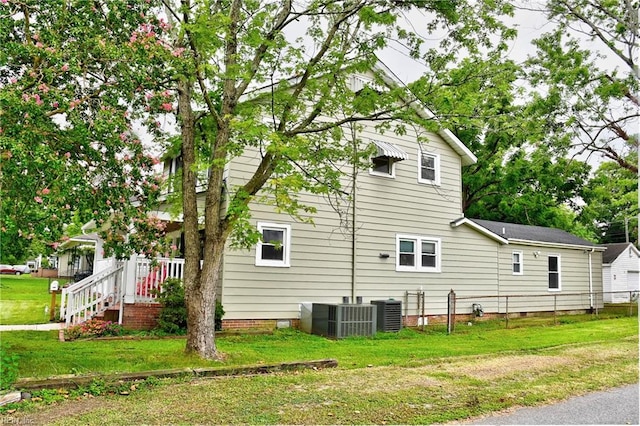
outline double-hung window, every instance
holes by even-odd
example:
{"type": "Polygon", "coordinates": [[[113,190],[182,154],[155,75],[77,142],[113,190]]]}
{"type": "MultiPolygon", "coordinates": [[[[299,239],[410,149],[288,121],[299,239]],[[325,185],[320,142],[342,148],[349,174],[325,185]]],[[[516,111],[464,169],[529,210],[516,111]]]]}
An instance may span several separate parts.
{"type": "Polygon", "coordinates": [[[290,267],[291,231],[290,225],[267,223],[258,223],[257,229],[261,234],[261,239],[258,243],[256,249],[256,266],[286,267],[290,267]]]}
{"type": "Polygon", "coordinates": [[[440,272],[441,260],[441,240],[438,238],[419,236],[403,235],[396,235],[396,271],[431,272],[440,272]]]}
{"type": "Polygon", "coordinates": [[[436,185],[440,185],[440,155],[426,152],[419,148],[418,151],[418,182],[420,183],[436,185]]]}
{"type": "Polygon", "coordinates": [[[559,255],[548,255],[548,287],[549,291],[561,291],[561,264],[559,255]]]}
{"type": "Polygon", "coordinates": [[[523,275],[523,252],[521,251],[513,251],[512,254],[512,271],[513,275],[523,275]]]}

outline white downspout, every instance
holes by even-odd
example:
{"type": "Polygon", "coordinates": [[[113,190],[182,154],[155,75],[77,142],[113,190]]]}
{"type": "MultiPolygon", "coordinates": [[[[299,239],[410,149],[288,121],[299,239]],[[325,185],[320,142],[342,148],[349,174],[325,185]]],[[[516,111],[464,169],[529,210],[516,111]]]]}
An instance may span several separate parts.
{"type": "Polygon", "coordinates": [[[593,292],[593,286],[592,265],[592,254],[595,250],[593,247],[589,253],[588,251],[589,271],[589,283],[590,303],[590,307],[592,311],[594,307],[593,292]]]}
{"type": "Polygon", "coordinates": [[[351,303],[356,303],[357,299],[357,236],[356,232],[357,216],[357,175],[358,171],[356,163],[357,140],[355,134],[352,135],[353,141],[352,189],[352,226],[351,237],[352,241],[351,252],[352,261],[351,292],[351,303]]]}

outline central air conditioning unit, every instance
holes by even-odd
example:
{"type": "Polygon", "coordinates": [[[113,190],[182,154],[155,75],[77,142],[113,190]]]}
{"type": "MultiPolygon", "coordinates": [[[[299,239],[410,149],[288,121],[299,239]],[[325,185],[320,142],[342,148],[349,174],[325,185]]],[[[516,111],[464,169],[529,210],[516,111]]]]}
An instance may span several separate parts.
{"type": "Polygon", "coordinates": [[[390,300],[377,300],[371,301],[372,305],[376,306],[377,312],[377,331],[388,332],[397,332],[401,330],[402,326],[402,306],[401,301],[389,299],[390,300]]]}
{"type": "Polygon", "coordinates": [[[376,315],[377,313],[375,305],[351,304],[333,304],[313,303],[312,308],[312,334],[320,335],[331,338],[339,339],[351,336],[373,336],[376,332],[376,315]]]}

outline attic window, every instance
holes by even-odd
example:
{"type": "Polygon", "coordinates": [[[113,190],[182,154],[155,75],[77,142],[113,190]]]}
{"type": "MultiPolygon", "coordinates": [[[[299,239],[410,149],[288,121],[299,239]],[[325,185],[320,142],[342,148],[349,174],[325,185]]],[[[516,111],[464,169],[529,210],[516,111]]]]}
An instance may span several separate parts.
{"type": "Polygon", "coordinates": [[[405,151],[390,143],[379,141],[371,141],[376,149],[376,152],[371,160],[372,164],[370,171],[371,174],[380,176],[391,177],[395,176],[394,164],[397,162],[408,159],[408,155],[405,151]]]}

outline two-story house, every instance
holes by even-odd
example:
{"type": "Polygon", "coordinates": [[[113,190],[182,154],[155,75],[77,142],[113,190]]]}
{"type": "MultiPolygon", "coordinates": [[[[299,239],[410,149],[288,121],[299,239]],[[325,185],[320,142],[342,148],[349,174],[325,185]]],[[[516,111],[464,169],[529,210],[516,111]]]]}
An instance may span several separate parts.
{"type": "MultiPolygon", "coordinates": [[[[418,324],[421,316],[436,318],[447,313],[447,293],[453,289],[460,295],[538,294],[602,291],[602,248],[560,230],[466,219],[462,211],[462,167],[476,162],[476,157],[453,133],[445,129],[435,132],[407,125],[405,135],[377,131],[375,124],[364,122],[354,129],[360,149],[373,148],[370,169],[346,174],[345,185],[348,194],[340,205],[318,195],[302,194],[302,201],[318,209],[312,223],[294,220],[291,216],[275,212],[273,206],[256,202],[251,203],[252,220],[264,239],[249,251],[226,248],[218,294],[226,312],[222,327],[272,327],[278,324],[297,325],[302,304],[307,302],[352,303],[392,298],[407,301],[410,294],[424,294],[424,306],[419,310],[413,302],[405,310],[407,324],[418,324]]],[[[260,150],[247,150],[227,164],[226,182],[231,187],[247,180],[260,159],[260,150]]],[[[140,273],[130,275],[137,284],[125,284],[125,311],[134,309],[140,301],[140,273]]],[[[519,308],[525,312],[548,309],[521,299],[519,308]]],[[[354,76],[353,85],[360,86],[372,80],[366,75],[354,76]]],[[[156,271],[153,286],[174,273],[156,271]]],[[[581,306],[572,309],[592,309],[595,302],[587,297],[581,306]]],[[[502,307],[497,303],[483,307],[488,312],[501,312],[502,307]]],[[[180,228],[174,222],[173,240],[180,244],[180,228]]],[[[176,173],[179,160],[167,162],[167,170],[176,173]]],[[[428,111],[420,111],[427,118],[432,117],[428,111]]]]}

